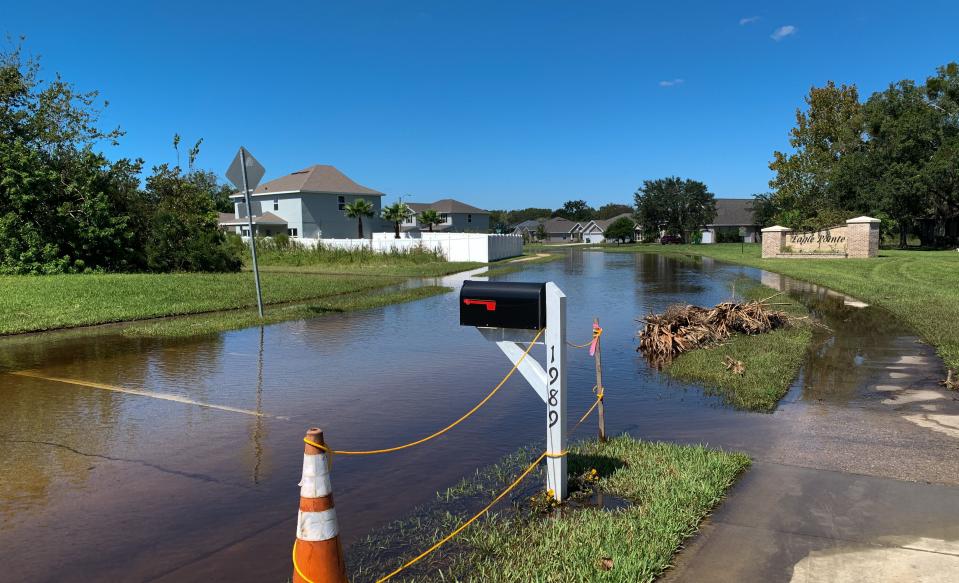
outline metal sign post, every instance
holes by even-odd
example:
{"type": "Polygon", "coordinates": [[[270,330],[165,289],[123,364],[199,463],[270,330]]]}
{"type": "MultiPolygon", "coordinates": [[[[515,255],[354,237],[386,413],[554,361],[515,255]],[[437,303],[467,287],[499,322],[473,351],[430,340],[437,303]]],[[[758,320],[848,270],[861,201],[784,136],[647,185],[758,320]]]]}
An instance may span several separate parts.
{"type": "Polygon", "coordinates": [[[259,317],[262,318],[264,314],[261,287],[257,259],[255,236],[252,218],[252,207],[250,194],[251,190],[255,189],[265,172],[264,167],[242,146],[228,169],[227,176],[235,186],[242,189],[246,206],[253,268],[259,317]]]}
{"type": "Polygon", "coordinates": [[[547,488],[552,490],[555,499],[562,502],[567,496],[567,460],[564,454],[567,446],[567,387],[566,296],[552,281],[546,285],[546,330],[545,334],[546,368],[533,358],[523,356],[525,349],[520,344],[527,344],[535,337],[536,331],[505,328],[477,328],[489,341],[494,341],[513,364],[519,363],[517,369],[529,383],[546,405],[546,435],[547,467],[547,488]]]}

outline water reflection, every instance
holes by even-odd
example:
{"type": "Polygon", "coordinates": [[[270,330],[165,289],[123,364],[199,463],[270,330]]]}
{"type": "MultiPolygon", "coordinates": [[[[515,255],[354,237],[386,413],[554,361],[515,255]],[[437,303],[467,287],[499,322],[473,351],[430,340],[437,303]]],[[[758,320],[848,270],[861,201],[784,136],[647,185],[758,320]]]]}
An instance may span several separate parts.
{"type": "MultiPolygon", "coordinates": [[[[0,547],[5,550],[6,574],[14,580],[43,581],[52,563],[65,566],[62,580],[197,580],[214,578],[241,581],[285,580],[295,515],[304,428],[320,424],[332,445],[360,449],[383,447],[421,437],[449,423],[478,401],[506,372],[503,356],[475,330],[460,327],[455,293],[408,304],[235,331],[188,341],[164,341],[126,338],[107,328],[88,335],[70,333],[0,341],[0,366],[4,371],[34,369],[56,376],[178,394],[197,400],[290,417],[288,421],[204,409],[176,403],[0,373],[0,547]],[[83,525],[82,534],[49,528],[56,522],[83,525]]],[[[832,331],[822,330],[793,397],[801,401],[870,399],[874,363],[909,347],[909,340],[876,308],[855,309],[833,294],[748,268],[656,255],[575,252],[556,262],[531,266],[502,278],[519,281],[556,281],[569,297],[568,325],[572,343],[588,341],[594,316],[602,323],[608,433],[631,430],[644,437],[725,443],[728,447],[775,447],[776,433],[754,435],[771,417],[730,410],[698,388],[671,381],[646,365],[635,351],[636,318],[678,302],[712,305],[729,298],[738,277],[758,279],[808,304],[832,331]]],[[[334,484],[344,543],[430,499],[435,492],[518,447],[543,438],[541,402],[521,379],[514,379],[468,422],[426,446],[375,460],[337,458],[334,484]]],[[[595,371],[586,351],[571,351],[570,417],[592,405],[595,371]]],[[[592,423],[580,435],[596,431],[592,423]]]]}

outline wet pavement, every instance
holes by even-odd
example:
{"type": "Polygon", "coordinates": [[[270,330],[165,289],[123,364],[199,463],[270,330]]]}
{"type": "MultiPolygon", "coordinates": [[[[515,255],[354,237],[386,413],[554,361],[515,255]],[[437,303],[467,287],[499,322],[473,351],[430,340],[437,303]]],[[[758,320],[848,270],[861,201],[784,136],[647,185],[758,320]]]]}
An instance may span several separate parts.
{"type": "MultiPolygon", "coordinates": [[[[475,330],[458,327],[456,295],[448,294],[413,303],[177,341],[125,338],[112,329],[0,340],[0,543],[4,557],[0,581],[284,581],[289,576],[304,428],[320,424],[333,447],[363,449],[405,443],[446,425],[484,396],[508,368],[505,358],[475,330]],[[172,397],[159,400],[139,391],[172,397]]],[[[919,566],[948,564],[959,539],[959,487],[959,396],[935,385],[945,374],[935,353],[882,311],[831,292],[749,268],[651,255],[611,254],[575,251],[560,262],[535,265],[501,279],[557,282],[569,298],[570,341],[585,342],[594,315],[603,325],[608,430],[647,438],[708,444],[747,451],[757,462],[667,576],[674,580],[808,580],[835,568],[837,552],[853,563],[871,560],[876,549],[889,549],[896,557],[934,551],[938,557],[919,566]],[[674,382],[651,370],[635,352],[636,317],[676,302],[713,304],[729,297],[741,277],[755,278],[808,304],[831,331],[820,330],[800,378],[774,414],[737,412],[699,389],[674,382]]],[[[399,517],[471,471],[542,437],[540,401],[522,379],[513,379],[475,417],[430,444],[378,458],[337,458],[333,478],[342,536],[346,545],[374,528],[399,517]]],[[[583,351],[571,351],[570,416],[591,405],[592,364],[583,351]]]]}

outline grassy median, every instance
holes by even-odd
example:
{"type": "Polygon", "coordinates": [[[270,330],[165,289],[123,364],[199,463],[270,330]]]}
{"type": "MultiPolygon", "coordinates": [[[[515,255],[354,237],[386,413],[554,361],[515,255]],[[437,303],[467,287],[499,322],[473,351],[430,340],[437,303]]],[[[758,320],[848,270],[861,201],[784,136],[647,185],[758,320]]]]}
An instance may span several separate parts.
{"type": "MultiPolygon", "coordinates": [[[[686,538],[695,533],[701,520],[720,502],[728,488],[749,464],[747,456],[696,446],[644,442],[623,435],[603,444],[591,440],[572,445],[567,463],[572,487],[599,492],[617,502],[603,507],[589,504],[596,494],[557,512],[544,511],[542,504],[530,503],[530,498],[542,499],[543,470],[530,474],[512,503],[466,528],[458,537],[395,579],[402,581],[484,581],[495,582],[568,581],[651,582],[671,565],[672,557],[686,538]],[[598,471],[595,483],[582,479],[594,469],[598,471]]],[[[372,580],[392,570],[458,526],[471,515],[470,499],[477,505],[501,492],[527,464],[537,457],[538,452],[527,447],[437,496],[436,502],[354,544],[348,556],[352,580],[372,580]]]]}
{"type": "Polygon", "coordinates": [[[867,259],[762,259],[760,244],[748,244],[741,248],[741,244],[714,244],[708,245],[636,245],[625,247],[603,247],[604,251],[662,253],[706,256],[721,260],[760,268],[824,286],[886,309],[912,328],[922,339],[932,344],[949,367],[959,370],[959,253],[954,251],[881,250],[879,258],[867,259]]]}
{"type": "MultiPolygon", "coordinates": [[[[200,274],[94,274],[27,276],[0,276],[0,334],[10,334],[161,317],[255,307],[256,299],[252,273],[200,274]]],[[[262,276],[264,301],[269,304],[308,300],[377,289],[402,282],[399,278],[270,273],[262,276]]]]}
{"type": "Polygon", "coordinates": [[[260,320],[256,308],[148,321],[131,325],[123,330],[123,335],[139,337],[177,337],[194,336],[292,320],[307,319],[327,314],[354,311],[413,301],[449,292],[452,288],[437,286],[425,286],[382,292],[362,292],[323,298],[300,304],[274,306],[265,311],[264,319],[260,320]]]}
{"type": "MultiPolygon", "coordinates": [[[[790,303],[789,305],[772,307],[785,311],[797,319],[788,327],[757,335],[735,334],[719,345],[696,349],[680,355],[664,367],[664,372],[677,379],[702,385],[708,393],[721,395],[726,402],[737,408],[758,411],[771,411],[786,393],[797,375],[813,336],[811,323],[806,318],[810,312],[800,304],[790,303]],[[743,363],[745,370],[743,374],[737,374],[726,369],[724,362],[727,357],[743,363]]],[[[737,280],[740,296],[747,300],[765,299],[778,294],[775,290],[750,281],[737,280]]],[[[770,299],[770,302],[789,302],[788,296],[782,295],[770,299]]]]}

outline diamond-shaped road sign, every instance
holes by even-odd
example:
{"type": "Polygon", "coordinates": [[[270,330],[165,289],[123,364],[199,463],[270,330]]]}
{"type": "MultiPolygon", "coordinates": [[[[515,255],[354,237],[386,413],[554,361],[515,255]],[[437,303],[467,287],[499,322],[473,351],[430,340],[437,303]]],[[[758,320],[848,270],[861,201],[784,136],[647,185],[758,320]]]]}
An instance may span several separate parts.
{"type": "Polygon", "coordinates": [[[247,187],[251,191],[255,189],[264,175],[265,169],[252,155],[252,154],[242,146],[230,165],[226,173],[226,177],[242,192],[244,186],[243,167],[242,169],[241,157],[245,159],[247,187]]]}

